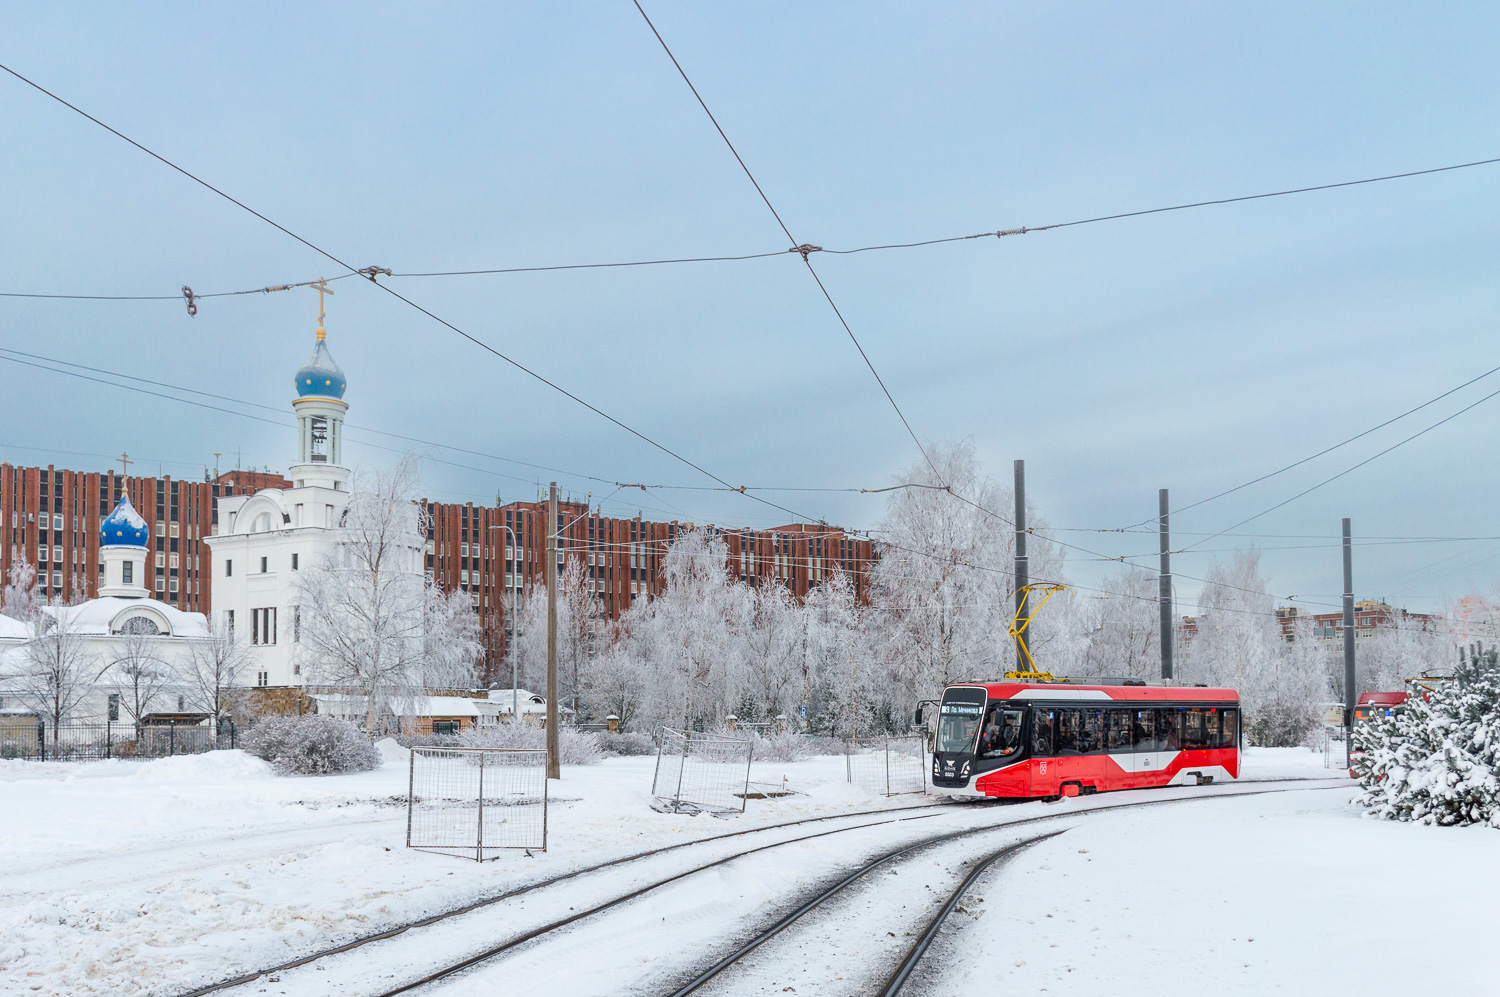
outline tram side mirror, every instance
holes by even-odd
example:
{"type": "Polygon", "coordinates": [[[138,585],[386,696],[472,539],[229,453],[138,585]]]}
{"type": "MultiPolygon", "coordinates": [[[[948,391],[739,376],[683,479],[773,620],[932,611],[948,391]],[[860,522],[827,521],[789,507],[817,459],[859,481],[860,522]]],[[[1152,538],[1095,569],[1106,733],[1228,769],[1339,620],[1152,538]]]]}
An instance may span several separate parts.
{"type": "Polygon", "coordinates": [[[914,724],[918,726],[922,725],[923,719],[923,710],[920,705],[915,709],[914,724]]]}

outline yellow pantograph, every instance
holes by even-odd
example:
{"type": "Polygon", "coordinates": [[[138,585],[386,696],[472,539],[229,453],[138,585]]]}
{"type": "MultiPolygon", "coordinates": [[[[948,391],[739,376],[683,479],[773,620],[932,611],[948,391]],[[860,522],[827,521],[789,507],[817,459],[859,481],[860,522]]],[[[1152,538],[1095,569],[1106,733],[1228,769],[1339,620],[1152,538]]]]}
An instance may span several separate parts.
{"type": "Polygon", "coordinates": [[[1052,682],[1056,680],[1050,672],[1038,671],[1029,649],[1029,642],[1023,639],[1029,625],[1036,617],[1052,595],[1066,590],[1066,586],[1058,584],[1038,584],[1024,585],[1021,590],[1029,593],[1023,605],[1031,611],[1024,618],[1021,616],[1022,606],[1018,606],[1008,633],[1026,659],[1027,670],[1006,672],[1005,679],[1038,682],[1052,682]],[[1032,600],[1029,594],[1037,592],[1046,593],[1033,607],[1032,600]]]}

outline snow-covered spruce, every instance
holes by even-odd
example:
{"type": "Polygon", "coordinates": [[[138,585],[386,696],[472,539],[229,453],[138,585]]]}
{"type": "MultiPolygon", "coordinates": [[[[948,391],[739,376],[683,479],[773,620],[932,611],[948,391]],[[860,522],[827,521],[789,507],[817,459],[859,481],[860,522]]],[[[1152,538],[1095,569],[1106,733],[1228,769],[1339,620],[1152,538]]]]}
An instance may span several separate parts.
{"type": "Polygon", "coordinates": [[[1368,816],[1438,825],[1480,824],[1500,828],[1500,655],[1491,650],[1461,663],[1453,683],[1441,685],[1427,700],[1414,695],[1405,711],[1356,728],[1354,735],[1354,770],[1364,790],[1360,802],[1366,806],[1368,816]]]}
{"type": "Polygon", "coordinates": [[[277,716],[261,719],[242,737],[241,744],[246,751],[271,763],[279,775],[326,774],[367,771],[377,768],[382,761],[379,752],[352,723],[325,715],[309,714],[301,716],[277,716]]]}

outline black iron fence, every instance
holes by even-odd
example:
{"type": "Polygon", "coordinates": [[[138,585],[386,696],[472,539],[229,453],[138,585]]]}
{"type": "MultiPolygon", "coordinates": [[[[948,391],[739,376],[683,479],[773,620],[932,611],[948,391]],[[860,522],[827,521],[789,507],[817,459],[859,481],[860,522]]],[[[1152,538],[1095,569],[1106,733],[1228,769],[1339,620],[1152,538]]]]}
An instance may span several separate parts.
{"type": "Polygon", "coordinates": [[[237,747],[237,732],[235,723],[227,720],[217,725],[139,725],[127,722],[84,723],[55,725],[48,721],[29,718],[0,717],[0,758],[46,761],[90,761],[116,758],[144,760],[237,747]]]}

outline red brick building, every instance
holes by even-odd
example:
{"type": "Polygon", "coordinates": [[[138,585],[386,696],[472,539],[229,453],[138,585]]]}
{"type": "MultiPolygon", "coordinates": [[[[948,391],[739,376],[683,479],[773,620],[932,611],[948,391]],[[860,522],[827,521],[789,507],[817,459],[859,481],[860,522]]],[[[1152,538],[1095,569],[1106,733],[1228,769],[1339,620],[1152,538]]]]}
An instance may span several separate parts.
{"type": "MultiPolygon", "coordinates": [[[[210,480],[193,481],[0,464],[0,511],[8,532],[0,553],[0,585],[18,557],[38,566],[40,594],[49,599],[93,598],[97,593],[100,569],[98,528],[125,490],[151,529],[146,571],[153,596],[184,611],[210,612],[212,594],[209,549],[202,539],[215,533],[218,497],[292,486],[282,475],[259,471],[228,471],[210,480]]],[[[516,502],[499,507],[423,502],[430,518],[426,567],[443,591],[465,591],[480,618],[489,659],[493,662],[504,652],[505,634],[528,588],[545,584],[546,502],[516,502]]],[[[605,517],[592,513],[582,502],[559,502],[560,564],[570,557],[578,559],[596,595],[601,619],[616,619],[638,599],[663,591],[662,565],[668,545],[691,524],[605,517]]],[[[835,527],[793,524],[764,530],[716,530],[727,544],[729,576],[755,584],[774,579],[800,599],[839,568],[851,578],[858,598],[866,598],[875,555],[871,541],[854,539],[835,527]]]]}
{"type": "MultiPolygon", "coordinates": [[[[505,637],[528,588],[545,584],[546,502],[516,502],[497,507],[423,502],[430,520],[426,566],[441,590],[468,592],[481,621],[491,662],[503,653],[505,637]]],[[[600,618],[617,620],[638,598],[649,598],[665,589],[662,566],[668,546],[689,523],[605,517],[574,501],[558,502],[559,570],[569,558],[577,559],[597,597],[600,618]]],[[[755,584],[774,578],[800,599],[840,568],[852,579],[857,596],[865,599],[875,556],[872,541],[854,539],[836,527],[794,524],[763,530],[714,530],[727,542],[729,577],[755,584]]]]}
{"type": "Polygon", "coordinates": [[[208,612],[211,595],[209,552],[201,538],[211,534],[216,523],[216,499],[222,495],[252,493],[260,488],[290,486],[281,476],[264,472],[230,471],[212,480],[194,481],[169,478],[122,477],[114,472],[78,472],[47,467],[21,467],[0,462],[0,511],[6,536],[0,547],[0,582],[7,578],[11,565],[20,557],[37,566],[39,591],[47,599],[93,598],[97,592],[99,572],[99,522],[112,511],[123,490],[128,490],[133,505],[150,525],[151,543],[147,563],[148,587],[156,598],[184,611],[208,612]]]}

